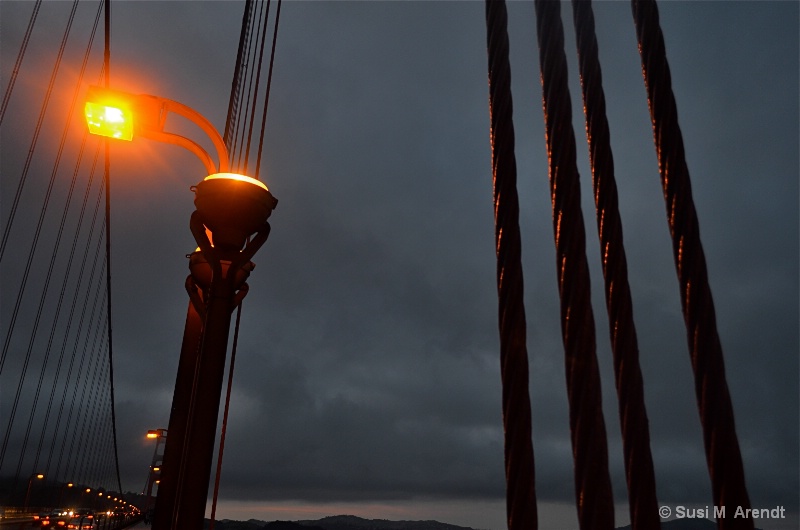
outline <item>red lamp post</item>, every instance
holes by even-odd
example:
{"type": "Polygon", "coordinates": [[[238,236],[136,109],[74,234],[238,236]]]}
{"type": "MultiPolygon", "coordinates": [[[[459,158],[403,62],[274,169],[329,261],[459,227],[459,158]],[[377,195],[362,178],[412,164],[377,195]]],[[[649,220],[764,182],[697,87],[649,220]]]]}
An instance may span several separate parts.
{"type": "Polygon", "coordinates": [[[128,140],[138,135],[184,147],[196,154],[211,174],[194,187],[196,211],[190,217],[190,229],[200,249],[190,255],[190,273],[185,285],[190,299],[187,313],[165,449],[153,523],[154,530],[175,530],[202,527],[208,488],[232,311],[248,292],[246,280],[254,266],[250,260],[267,239],[270,229],[267,220],[278,202],[263,183],[243,175],[227,173],[228,155],[220,135],[207,120],[190,108],[175,102],[152,96],[138,96],[92,87],[86,107],[87,122],[90,132],[128,140]],[[220,167],[214,167],[211,157],[196,143],[181,136],[164,132],[166,114],[170,111],[185,117],[200,126],[212,140],[217,151],[220,167]]]}

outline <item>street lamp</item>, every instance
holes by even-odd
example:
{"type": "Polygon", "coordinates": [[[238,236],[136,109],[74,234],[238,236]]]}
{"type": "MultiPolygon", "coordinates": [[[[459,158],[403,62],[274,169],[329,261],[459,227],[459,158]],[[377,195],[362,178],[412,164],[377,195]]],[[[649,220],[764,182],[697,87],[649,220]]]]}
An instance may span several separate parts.
{"type": "Polygon", "coordinates": [[[70,482],[66,483],[64,483],[61,488],[59,494],[58,503],[58,507],[60,508],[62,504],[63,495],[65,489],[72,488],[74,487],[74,483],[70,482]]]}
{"type": "Polygon", "coordinates": [[[85,108],[89,132],[113,138],[131,140],[138,136],[181,146],[193,152],[203,162],[208,175],[194,187],[196,209],[190,217],[190,228],[199,249],[190,255],[190,274],[185,284],[190,300],[184,332],[169,424],[170,435],[165,446],[163,464],[153,523],[156,529],[200,528],[203,523],[211,467],[232,312],[248,292],[247,279],[254,266],[250,260],[265,242],[271,229],[267,221],[277,203],[265,184],[250,177],[229,172],[229,157],[221,136],[203,116],[185,105],[155,96],[141,95],[90,87],[85,108]],[[208,135],[216,149],[219,165],[215,166],[210,155],[194,141],[163,130],[168,112],[180,115],[196,124],[208,135]]]}
{"type": "Polygon", "coordinates": [[[148,471],[148,475],[145,490],[146,495],[144,509],[146,511],[150,509],[153,499],[152,494],[153,484],[157,483],[155,479],[160,470],[160,465],[163,459],[163,454],[159,454],[159,450],[162,440],[166,440],[168,431],[167,429],[155,429],[153,430],[148,430],[146,437],[149,439],[155,439],[156,442],[152,459],[148,471]]]}
{"type": "Polygon", "coordinates": [[[221,137],[211,123],[199,113],[187,106],[169,99],[143,94],[137,95],[92,85],[88,90],[84,111],[89,132],[93,134],[123,140],[132,141],[135,135],[157,141],[181,146],[191,151],[201,159],[209,174],[216,172],[216,167],[207,152],[195,142],[182,136],[163,131],[169,112],[185,117],[200,127],[212,140],[219,159],[219,172],[226,172],[229,166],[227,150],[221,137]]]}
{"type": "Polygon", "coordinates": [[[25,499],[23,507],[23,512],[27,512],[28,507],[29,503],[32,484],[34,479],[40,480],[44,480],[45,475],[41,473],[35,473],[30,477],[28,485],[25,499]]]}

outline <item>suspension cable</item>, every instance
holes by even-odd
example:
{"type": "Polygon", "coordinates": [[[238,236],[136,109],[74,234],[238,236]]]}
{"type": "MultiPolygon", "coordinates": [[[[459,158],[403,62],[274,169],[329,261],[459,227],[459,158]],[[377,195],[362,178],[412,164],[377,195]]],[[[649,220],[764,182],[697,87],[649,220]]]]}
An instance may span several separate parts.
{"type": "MultiPolygon", "coordinates": [[[[37,335],[38,329],[58,255],[78,175],[78,169],[87,137],[89,131],[84,131],[77,165],[73,173],[54,244],[33,327],[30,335],[26,359],[30,358],[37,335]]],[[[51,174],[51,183],[56,179],[72,120],[81,90],[86,68],[97,28],[101,11],[101,5],[97,12],[78,76],[78,82],[71,101],[51,174]]],[[[59,319],[63,300],[64,289],[62,288],[53,319],[51,330],[40,372],[33,403],[30,409],[30,414],[22,445],[20,459],[24,458],[43,382],[50,356],[53,336],[59,319]]],[[[18,400],[15,400],[7,430],[11,430],[18,400]]],[[[18,381],[18,396],[25,380],[24,371],[18,381]]],[[[62,283],[65,287],[69,274],[68,267],[62,283]]],[[[0,466],[3,464],[0,458],[0,466]]]]}
{"type": "Polygon", "coordinates": [[[244,51],[244,47],[247,37],[252,10],[253,0],[246,0],[242,21],[235,67],[232,82],[225,128],[224,133],[224,142],[229,151],[232,152],[231,139],[231,127],[235,121],[238,110],[241,82],[241,73],[244,51]]]}
{"type": "MultiPolygon", "coordinates": [[[[75,309],[83,279],[83,271],[81,267],[72,299],[72,303],[65,328],[53,381],[51,388],[46,412],[36,454],[36,462],[38,463],[43,445],[55,395],[62,371],[63,361],[67,343],[73,320],[75,309]]],[[[100,149],[96,149],[95,154],[88,181],[84,194],[75,232],[76,236],[73,240],[67,264],[65,277],[69,277],[75,253],[77,249],[78,238],[82,228],[89,196],[94,181],[95,171],[100,149]]],[[[62,285],[62,290],[59,296],[59,300],[63,299],[67,284],[66,280],[62,285]]],[[[83,153],[83,144],[75,170],[78,171],[83,153]]],[[[89,245],[86,245],[87,250],[89,245]]]]}
{"type": "Polygon", "coordinates": [[[595,349],[595,329],[590,297],[590,281],[586,256],[584,224],[580,203],[580,190],[570,97],[567,81],[567,67],[559,2],[536,0],[535,4],[545,124],[554,233],[556,246],[562,335],[564,347],[578,517],[581,529],[610,530],[614,529],[614,509],[608,465],[607,441],[601,401],[600,378],[595,349]]]}
{"type": "Polygon", "coordinates": [[[278,0],[276,12],[276,17],[274,27],[272,46],[266,91],[262,117],[258,153],[255,176],[256,180],[259,180],[260,173],[266,122],[270,95],[272,78],[277,39],[278,27],[280,15],[282,0],[278,0]]]}
{"type": "Polygon", "coordinates": [[[656,529],[660,527],[654,474],[638,347],[624,245],[609,130],[592,6],[589,0],[573,0],[572,5],[589,150],[604,279],[605,294],[614,365],[629,502],[629,513],[633,530],[656,529]]]}
{"type": "Polygon", "coordinates": [[[243,170],[247,174],[248,168],[252,135],[255,118],[261,74],[263,63],[263,57],[269,20],[269,16],[271,0],[267,0],[266,7],[266,15],[264,19],[263,29],[261,31],[261,38],[257,69],[255,75],[255,81],[254,95],[251,108],[245,153],[245,158],[243,170]]]}
{"type": "Polygon", "coordinates": [[[504,429],[507,522],[509,530],[534,530],[538,528],[531,429],[531,415],[528,382],[528,362],[519,222],[519,209],[516,185],[517,174],[514,148],[515,140],[514,135],[506,4],[504,0],[485,0],[487,32],[490,126],[497,268],[496,272],[499,306],[500,358],[502,386],[502,410],[504,429]]]}
{"type": "MultiPolygon", "coordinates": [[[[74,19],[78,4],[78,0],[74,0],[65,32],[63,36],[57,57],[50,79],[43,104],[41,108],[30,147],[28,153],[12,204],[11,210],[0,243],[0,263],[2,261],[19,202],[37,143],[46,112],[54,87],[54,85],[74,19]]],[[[42,212],[42,217],[46,210],[49,197],[49,192],[52,187],[51,182],[42,212]]],[[[2,360],[0,360],[0,372],[2,369],[2,360]]],[[[5,346],[2,358],[5,359],[5,346]]],[[[12,319],[12,325],[15,315],[12,319]]]]}
{"type": "MultiPolygon", "coordinates": [[[[750,502],[745,483],[743,465],[735,428],[733,410],[725,375],[722,347],[718,333],[713,299],[708,280],[707,268],[700,236],[698,219],[692,196],[690,178],[665,49],[656,3],[652,0],[632,0],[632,7],[652,125],[661,181],[667,210],[667,218],[673,245],[673,255],[680,287],[680,297],[694,377],[696,396],[703,430],[705,451],[715,506],[726,506],[730,512],[743,508],[749,516],[750,502]]],[[[718,524],[722,530],[735,528],[753,529],[753,520],[748,518],[720,518],[718,524]]]]}
{"type": "Polygon", "coordinates": [[[24,37],[22,42],[7,86],[4,95],[0,109],[0,123],[1,125],[18,75],[32,32],[42,1],[43,0],[36,0],[24,37]]]}
{"type": "MultiPolygon", "coordinates": [[[[238,151],[236,167],[241,169],[241,161],[243,153],[244,138],[247,127],[247,117],[252,100],[252,89],[254,77],[253,65],[250,62],[251,53],[257,44],[260,33],[264,9],[263,1],[260,5],[258,24],[253,19],[252,23],[256,30],[255,40],[252,39],[252,29],[251,27],[250,41],[248,45],[247,62],[247,69],[245,79],[245,83],[247,86],[247,92],[244,111],[244,118],[239,117],[239,123],[241,130],[237,132],[237,137],[235,141],[235,147],[238,151]],[[241,133],[241,138],[238,137],[241,133]]],[[[231,152],[231,161],[235,157],[231,152]]]]}

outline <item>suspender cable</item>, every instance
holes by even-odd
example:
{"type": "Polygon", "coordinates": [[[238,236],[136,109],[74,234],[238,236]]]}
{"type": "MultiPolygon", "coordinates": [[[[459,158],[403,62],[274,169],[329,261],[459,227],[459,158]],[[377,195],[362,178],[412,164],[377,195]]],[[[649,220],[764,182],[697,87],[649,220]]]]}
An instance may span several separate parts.
{"type": "Polygon", "coordinates": [[[243,13],[242,23],[234,73],[231,86],[231,90],[224,134],[224,142],[229,151],[232,152],[231,137],[231,127],[234,125],[238,111],[241,83],[241,77],[243,57],[252,9],[253,0],[246,0],[245,7],[243,13]]]}
{"type": "MultiPolygon", "coordinates": [[[[671,77],[656,3],[652,0],[632,0],[632,7],[654,135],[660,175],[667,211],[668,224],[672,238],[674,259],[680,288],[680,295],[695,382],[695,390],[703,429],[706,458],[712,485],[714,506],[725,506],[729,513],[750,507],[739,446],[735,430],[733,411],[725,376],[722,348],[717,330],[715,312],[699,230],[699,224],[692,196],[690,179],[671,81],[671,77]]],[[[718,523],[721,529],[753,529],[752,518],[719,518],[718,523]]]]}
{"type": "Polygon", "coordinates": [[[623,239],[622,222],[620,216],[609,130],[592,6],[590,0],[573,0],[572,4],[589,150],[604,279],[605,294],[614,363],[631,522],[633,530],[656,529],[660,527],[652,458],[650,448],[648,421],[645,408],[642,375],[639,364],[639,354],[623,239]]]}
{"type": "Polygon", "coordinates": [[[255,75],[255,83],[254,94],[252,102],[248,128],[247,141],[245,149],[245,159],[243,167],[244,174],[248,172],[249,159],[251,143],[260,82],[261,72],[263,64],[263,57],[268,26],[271,0],[267,0],[266,7],[266,13],[264,20],[263,27],[261,31],[261,40],[258,60],[258,64],[255,75]]]}
{"type": "MultiPolygon", "coordinates": [[[[80,146],[77,164],[73,173],[59,225],[44,283],[33,328],[30,334],[28,349],[32,350],[35,341],[54,271],[70,208],[88,132],[84,132],[80,146]]],[[[71,260],[63,276],[61,291],[52,320],[51,328],[40,371],[33,402],[30,408],[30,413],[20,453],[20,460],[24,459],[38,403],[52,348],[53,339],[60,316],[66,284],[68,280],[71,264],[71,260]]],[[[98,25],[101,9],[99,8],[95,17],[93,27],[78,76],[78,81],[68,111],[52,170],[51,179],[56,179],[74,113],[82,87],[85,71],[98,25]]],[[[33,466],[34,473],[38,466],[38,456],[33,466]]],[[[21,377],[19,383],[21,389],[24,382],[24,377],[21,377]]],[[[12,419],[16,411],[16,401],[12,411],[12,419]]],[[[11,431],[11,421],[7,430],[11,431]]],[[[26,357],[31,355],[29,350],[26,357]]],[[[42,430],[46,429],[45,423],[42,430]]]]}
{"type": "Polygon", "coordinates": [[[585,251],[584,223],[580,205],[580,192],[570,98],[567,83],[567,70],[559,2],[535,0],[546,136],[560,299],[562,336],[565,352],[567,386],[574,465],[576,497],[580,529],[612,530],[614,526],[613,502],[608,467],[607,442],[601,403],[600,380],[596,356],[594,322],[590,299],[590,283],[585,251]]]}
{"type": "Polygon", "coordinates": [[[485,0],[487,32],[490,128],[497,265],[498,310],[500,339],[500,358],[502,386],[502,407],[505,442],[505,469],[507,496],[506,509],[508,530],[535,530],[538,526],[534,474],[534,464],[531,434],[531,415],[528,382],[528,363],[519,223],[519,212],[516,178],[515,144],[507,27],[507,13],[504,0],[485,0]]]}
{"type": "Polygon", "coordinates": [[[217,502],[222,469],[222,465],[227,427],[227,423],[232,389],[233,377],[240,325],[242,302],[237,306],[237,312],[233,340],[227,385],[225,403],[219,445],[215,480],[212,501],[212,507],[210,517],[209,530],[214,530],[217,502]]]}
{"type": "MultiPolygon", "coordinates": [[[[260,5],[258,24],[253,20],[251,29],[246,62],[248,68],[246,73],[245,80],[247,87],[247,93],[243,118],[238,118],[241,125],[241,138],[239,138],[238,131],[234,141],[235,145],[234,148],[238,150],[236,166],[241,171],[242,156],[244,152],[244,140],[248,124],[247,116],[249,112],[251,104],[255,104],[252,94],[255,75],[253,67],[255,65],[250,62],[251,53],[257,45],[261,30],[261,24],[264,14],[264,5],[262,1],[260,5]],[[256,29],[256,34],[254,40],[252,36],[252,30],[254,26],[256,29]]],[[[234,153],[231,153],[231,161],[234,157],[234,153]]]]}
{"type": "MultiPolygon", "coordinates": [[[[42,105],[28,153],[12,204],[8,219],[0,243],[0,262],[2,261],[21,195],[39,137],[47,108],[54,89],[54,85],[74,19],[78,4],[78,0],[74,0],[65,32],[63,36],[55,64],[53,68],[44,100],[42,105]]],[[[2,365],[6,355],[5,348],[0,362],[0,373],[2,370],[2,365]]],[[[46,198],[42,213],[46,210],[48,198],[46,198]]],[[[11,323],[12,329],[16,317],[14,316],[11,323]]],[[[48,192],[53,187],[51,183],[48,192]]]]}
{"type": "Polygon", "coordinates": [[[255,178],[259,180],[261,165],[261,159],[263,150],[264,136],[269,102],[273,70],[278,30],[282,0],[278,0],[276,12],[272,45],[265,100],[263,110],[259,143],[258,154],[256,165],[255,178]]]}

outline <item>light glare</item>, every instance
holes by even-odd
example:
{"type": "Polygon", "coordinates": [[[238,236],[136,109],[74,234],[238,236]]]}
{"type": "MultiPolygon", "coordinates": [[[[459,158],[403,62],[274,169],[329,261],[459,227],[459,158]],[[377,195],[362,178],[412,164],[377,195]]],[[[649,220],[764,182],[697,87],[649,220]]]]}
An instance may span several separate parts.
{"type": "Polygon", "coordinates": [[[133,125],[132,114],[127,110],[123,108],[104,103],[88,101],[85,105],[85,115],[88,128],[90,133],[93,134],[118,139],[131,141],[133,137],[133,125]]]}

